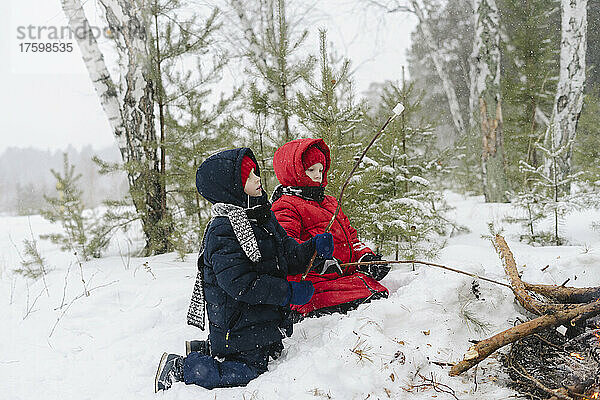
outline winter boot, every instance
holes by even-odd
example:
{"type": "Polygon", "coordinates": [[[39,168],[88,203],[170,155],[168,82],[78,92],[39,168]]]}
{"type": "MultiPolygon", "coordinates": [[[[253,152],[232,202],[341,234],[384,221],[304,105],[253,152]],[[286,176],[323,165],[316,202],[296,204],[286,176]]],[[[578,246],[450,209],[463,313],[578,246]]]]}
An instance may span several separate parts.
{"type": "Polygon", "coordinates": [[[155,377],[155,392],[162,390],[166,390],[171,387],[173,382],[183,381],[183,357],[175,354],[163,353],[155,377]]]}
{"type": "Polygon", "coordinates": [[[187,356],[192,352],[200,352],[200,354],[205,355],[210,355],[210,345],[208,340],[194,340],[192,341],[187,341],[185,342],[186,348],[186,356],[187,356]]]}

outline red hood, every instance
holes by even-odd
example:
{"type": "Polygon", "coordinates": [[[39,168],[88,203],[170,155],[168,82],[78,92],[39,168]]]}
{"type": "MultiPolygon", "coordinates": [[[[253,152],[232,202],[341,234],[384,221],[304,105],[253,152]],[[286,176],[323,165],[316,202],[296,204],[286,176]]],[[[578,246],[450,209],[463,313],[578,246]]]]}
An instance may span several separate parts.
{"type": "Polygon", "coordinates": [[[319,186],[319,183],[311,180],[306,174],[302,162],[302,155],[310,146],[315,145],[324,153],[326,160],[326,164],[323,171],[323,179],[321,186],[325,187],[327,184],[327,173],[330,167],[330,151],[328,147],[322,139],[298,139],[287,143],[279,148],[274,154],[273,165],[279,183],[285,186],[319,186]]]}

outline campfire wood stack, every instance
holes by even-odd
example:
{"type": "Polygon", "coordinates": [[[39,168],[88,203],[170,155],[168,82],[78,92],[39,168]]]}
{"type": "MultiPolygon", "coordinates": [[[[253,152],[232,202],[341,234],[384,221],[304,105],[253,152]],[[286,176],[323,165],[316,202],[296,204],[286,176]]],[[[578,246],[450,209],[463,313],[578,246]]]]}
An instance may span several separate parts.
{"type": "MultiPolygon", "coordinates": [[[[563,325],[569,327],[574,327],[578,324],[583,325],[587,321],[593,321],[596,316],[600,315],[600,287],[584,288],[579,288],[551,285],[540,285],[523,282],[519,276],[513,255],[503,237],[497,234],[494,240],[494,246],[502,261],[512,289],[516,299],[524,308],[538,317],[501,332],[470,347],[463,359],[452,367],[449,375],[454,376],[466,371],[480,362],[502,347],[543,331],[563,325]],[[540,301],[529,293],[530,291],[544,297],[548,301],[540,301]]],[[[523,366],[519,365],[516,369],[522,369],[521,375],[531,380],[533,384],[552,398],[559,399],[585,399],[600,398],[594,386],[597,382],[589,382],[588,387],[583,388],[563,387],[556,389],[549,388],[531,376],[523,366]]],[[[581,337],[572,339],[571,343],[576,340],[600,339],[600,329],[595,329],[584,333],[581,337]]],[[[593,357],[599,357],[600,349],[592,351],[593,357]]],[[[596,359],[595,362],[600,366],[600,360],[596,359]]],[[[598,346],[599,342],[591,342],[598,346]]]]}

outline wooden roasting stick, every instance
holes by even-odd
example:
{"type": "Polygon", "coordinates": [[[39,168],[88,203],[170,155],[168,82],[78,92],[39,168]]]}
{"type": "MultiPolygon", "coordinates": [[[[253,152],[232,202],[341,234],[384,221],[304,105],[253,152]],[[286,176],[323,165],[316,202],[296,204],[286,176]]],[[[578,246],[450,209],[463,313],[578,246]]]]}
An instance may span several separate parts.
{"type": "MultiPolygon", "coordinates": [[[[367,152],[389,124],[391,122],[404,111],[404,107],[401,103],[397,103],[393,110],[393,115],[390,116],[365,149],[348,175],[346,180],[343,185],[337,199],[337,206],[335,212],[334,212],[330,221],[324,232],[328,232],[333,224],[341,207],[343,194],[353,175],[364,158],[367,152]]],[[[317,254],[316,249],[302,277],[301,281],[305,279],[312,267],[317,254]]]]}
{"type": "Polygon", "coordinates": [[[453,268],[439,264],[416,260],[383,260],[379,261],[355,262],[350,263],[346,263],[340,264],[340,267],[343,268],[350,266],[366,265],[389,264],[420,264],[439,268],[465,275],[499,285],[512,289],[512,287],[508,284],[500,282],[472,273],[453,268]]]}

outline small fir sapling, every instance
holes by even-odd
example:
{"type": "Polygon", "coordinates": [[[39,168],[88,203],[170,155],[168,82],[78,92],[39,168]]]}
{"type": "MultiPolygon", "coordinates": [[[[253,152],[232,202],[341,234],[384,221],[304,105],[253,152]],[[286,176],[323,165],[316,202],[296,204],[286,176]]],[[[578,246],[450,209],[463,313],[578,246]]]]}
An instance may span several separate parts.
{"type": "Polygon", "coordinates": [[[24,248],[23,251],[25,256],[21,262],[22,267],[14,270],[14,272],[30,279],[38,279],[46,274],[46,261],[42,256],[37,247],[37,241],[35,240],[23,239],[24,248]]]}
{"type": "Polygon", "coordinates": [[[386,82],[380,85],[374,85],[371,94],[372,108],[368,115],[367,121],[372,128],[389,113],[395,103],[400,100],[405,106],[404,112],[389,125],[386,131],[375,143],[361,175],[365,183],[353,199],[360,211],[356,217],[357,225],[361,226],[361,234],[375,243],[378,249],[386,254],[395,253],[396,258],[414,259],[420,256],[433,257],[441,246],[441,241],[434,239],[445,232],[454,224],[444,215],[449,208],[443,199],[437,182],[448,172],[446,154],[436,149],[432,123],[424,119],[421,112],[421,94],[416,92],[412,84],[386,82]]]}
{"type": "Polygon", "coordinates": [[[39,279],[41,277],[44,281],[46,292],[49,295],[48,289],[46,281],[46,276],[49,271],[45,258],[41,254],[37,246],[37,242],[34,236],[30,224],[31,239],[23,239],[24,249],[24,254],[21,258],[21,268],[14,269],[14,272],[27,278],[35,280],[39,279]]]}
{"type": "MultiPolygon", "coordinates": [[[[551,139],[548,146],[537,144],[538,149],[543,153],[547,164],[535,167],[521,160],[522,171],[529,176],[532,187],[529,197],[521,195],[521,201],[516,205],[532,210],[531,215],[526,222],[530,226],[529,235],[524,235],[528,240],[542,244],[548,244],[561,245],[565,244],[565,238],[560,236],[560,227],[565,216],[572,211],[585,207],[586,197],[583,192],[572,191],[571,187],[580,181],[581,172],[576,172],[563,175],[558,165],[565,152],[569,152],[573,144],[573,139],[561,146],[555,148],[551,139]],[[541,219],[541,215],[552,218],[552,232],[544,232],[532,233],[534,223],[541,219]]],[[[551,135],[554,130],[550,129],[551,135]]]]}
{"type": "Polygon", "coordinates": [[[69,163],[68,156],[65,152],[63,155],[63,173],[53,170],[50,171],[56,180],[56,197],[45,196],[48,207],[40,213],[44,218],[53,223],[59,223],[62,227],[65,233],[54,233],[39,236],[43,239],[49,239],[52,243],[60,245],[61,249],[76,253],[80,255],[87,260],[92,254],[88,248],[87,221],[84,215],[84,205],[81,198],[82,192],[78,184],[81,174],[76,174],[74,166],[69,163]]]}
{"type": "MultiPolygon", "coordinates": [[[[82,191],[79,185],[80,174],[75,174],[75,168],[69,161],[66,152],[63,156],[63,169],[62,173],[54,170],[50,170],[56,180],[56,196],[44,196],[47,203],[47,208],[41,211],[41,215],[50,222],[60,224],[64,232],[40,235],[40,238],[49,240],[53,243],[59,245],[62,250],[70,251],[84,260],[100,257],[102,251],[110,242],[110,232],[115,228],[107,229],[105,224],[100,222],[101,218],[97,217],[91,210],[86,210],[82,198],[82,191]]],[[[110,215],[110,210],[106,213],[110,215]]]]}
{"type": "Polygon", "coordinates": [[[520,240],[530,243],[542,243],[549,239],[546,233],[539,230],[537,225],[543,221],[546,216],[543,209],[542,197],[539,192],[532,188],[529,192],[524,191],[515,195],[512,199],[511,204],[522,211],[522,215],[518,216],[512,215],[505,218],[504,220],[509,223],[520,224],[525,232],[520,235],[520,240]]]}

